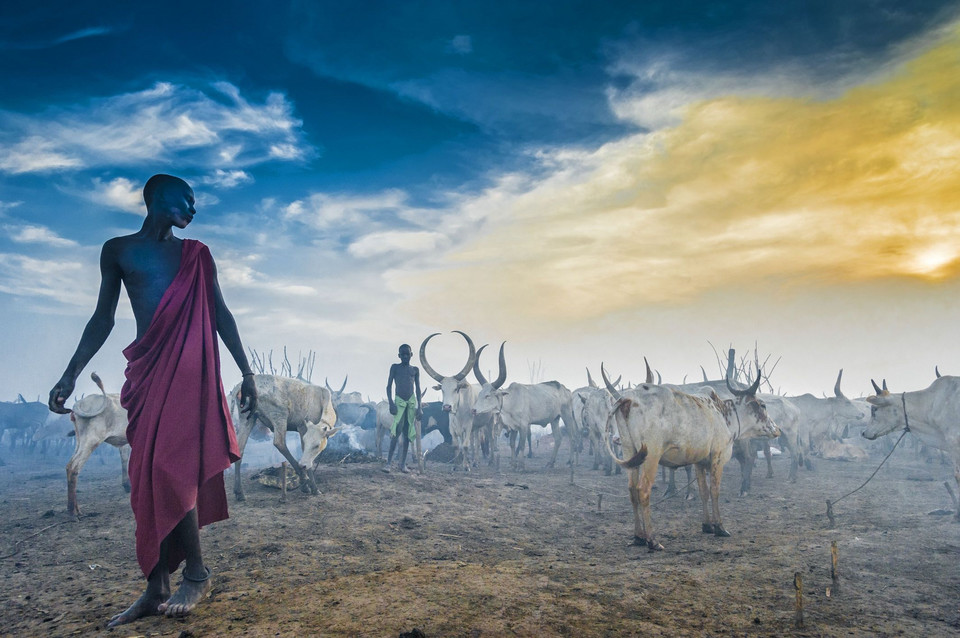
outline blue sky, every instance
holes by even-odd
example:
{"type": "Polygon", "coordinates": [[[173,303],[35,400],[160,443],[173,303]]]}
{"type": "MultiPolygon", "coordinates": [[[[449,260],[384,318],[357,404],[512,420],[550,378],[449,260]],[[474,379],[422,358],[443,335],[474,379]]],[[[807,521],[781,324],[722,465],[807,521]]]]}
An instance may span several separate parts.
{"type": "MultiPolygon", "coordinates": [[[[876,310],[866,286],[892,283],[917,296],[917,310],[933,332],[953,277],[954,245],[925,243],[911,260],[921,270],[865,278],[815,254],[817,241],[782,249],[803,251],[796,270],[773,273],[752,293],[726,264],[743,256],[690,257],[683,267],[709,262],[716,277],[708,290],[665,281],[665,289],[620,288],[617,278],[652,265],[598,267],[597,256],[611,254],[605,229],[640,218],[696,185],[694,177],[656,193],[676,172],[650,166],[670,153],[689,168],[712,161],[710,145],[683,156],[676,141],[693,128],[706,105],[776,102],[786,114],[814,104],[834,104],[897,77],[955,32],[956,2],[607,2],[286,2],[188,3],[6,2],[0,17],[0,292],[7,329],[0,345],[22,364],[0,373],[1,398],[46,392],[60,374],[94,305],[97,251],[105,238],[139,228],[139,188],[156,171],[181,175],[196,187],[199,216],[185,234],[210,243],[220,266],[222,283],[249,347],[319,351],[319,376],[352,374],[358,388],[378,398],[397,342],[417,343],[430,332],[465,328],[480,342],[508,340],[516,347],[516,380],[527,381],[527,361],[544,359],[546,373],[576,387],[582,368],[621,352],[628,375],[639,355],[658,348],[663,367],[680,376],[713,358],[706,341],[733,341],[795,356],[795,373],[783,379],[800,391],[830,389],[836,367],[858,365],[892,377],[893,360],[864,359],[865,341],[846,350],[798,344],[788,335],[794,312],[777,322],[755,320],[770,289],[793,291],[778,306],[826,307],[875,320],[881,335],[896,340],[905,326],[876,310]],[[539,254],[552,234],[585,248],[558,254],[539,254]],[[602,301],[621,294],[631,303],[608,305],[602,301]],[[830,359],[815,370],[811,351],[830,359]],[[599,301],[587,292],[608,291],[599,301]]],[[[134,335],[126,307],[114,335],[91,366],[116,388],[123,379],[119,351],[134,335]]],[[[774,206],[722,224],[705,203],[669,216],[690,215],[712,238],[764,216],[792,214],[774,206]]],[[[459,368],[460,343],[437,340],[436,369],[459,368]]],[[[910,337],[903,350],[931,352],[906,379],[913,380],[944,347],[910,337]]],[[[659,236],[628,235],[639,252],[678,234],[667,225],[659,236]]],[[[758,126],[768,148],[790,119],[758,126]]],[[[926,222],[957,226],[939,208],[926,222]]],[[[800,207],[828,214],[822,197],[800,207]]],[[[831,325],[816,310],[804,325],[831,325]]]]}

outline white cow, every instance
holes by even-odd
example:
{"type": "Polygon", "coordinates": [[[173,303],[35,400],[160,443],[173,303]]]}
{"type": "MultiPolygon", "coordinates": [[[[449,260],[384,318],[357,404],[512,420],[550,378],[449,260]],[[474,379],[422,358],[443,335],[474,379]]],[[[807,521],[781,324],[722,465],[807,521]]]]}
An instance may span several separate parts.
{"type": "Polygon", "coordinates": [[[426,347],[429,341],[441,333],[434,333],[425,338],[419,349],[420,362],[425,372],[439,384],[433,388],[441,392],[442,397],[443,411],[449,414],[449,428],[453,443],[457,449],[454,461],[454,469],[469,469],[469,449],[473,432],[474,415],[472,409],[476,399],[478,388],[466,381],[466,377],[476,362],[476,349],[470,337],[462,331],[454,330],[466,340],[469,350],[467,362],[460,372],[452,376],[442,376],[431,367],[426,357],[426,347]]]}
{"type": "MultiPolygon", "coordinates": [[[[953,460],[955,480],[960,488],[960,376],[940,376],[925,390],[893,394],[887,391],[885,381],[883,390],[873,383],[877,395],[867,398],[873,409],[871,421],[863,431],[863,437],[872,440],[906,426],[925,443],[944,451],[953,460]]],[[[954,519],[960,523],[960,508],[954,519]]]]}
{"type": "MultiPolygon", "coordinates": [[[[256,414],[236,414],[237,436],[241,458],[248,438],[257,420],[274,433],[274,445],[296,471],[305,490],[315,494],[319,493],[315,476],[316,459],[326,446],[328,438],[336,434],[340,429],[336,425],[337,416],[332,403],[331,394],[327,389],[294,378],[260,374],[254,377],[258,394],[256,414]],[[286,434],[289,429],[300,433],[302,453],[298,462],[286,446],[286,434]]],[[[235,463],[235,495],[239,501],[245,500],[241,479],[241,459],[235,463]]],[[[239,399],[240,383],[230,393],[232,408],[236,408],[239,399]]]]}
{"type": "Polygon", "coordinates": [[[621,395],[607,380],[605,372],[601,369],[609,390],[617,401],[608,421],[608,432],[616,424],[626,460],[616,459],[608,439],[607,450],[617,463],[628,470],[628,481],[635,522],[634,543],[647,545],[651,551],[663,549],[662,545],[655,540],[649,508],[650,493],[656,479],[658,464],[670,467],[695,465],[703,510],[703,532],[723,536],[730,536],[722,524],[718,501],[723,467],[732,455],[732,447],[735,437],[780,436],[776,424],[769,419],[763,402],[755,397],[761,377],[746,391],[729,389],[736,398],[725,402],[712,390],[706,389],[702,395],[687,394],[668,387],[644,383],[621,395]],[[706,478],[707,470],[710,475],[709,490],[706,478]]]}
{"type": "Polygon", "coordinates": [[[500,426],[510,431],[514,467],[519,470],[523,468],[522,450],[524,441],[530,435],[530,425],[551,426],[554,439],[554,447],[551,458],[545,467],[550,468],[554,466],[562,439],[559,423],[562,419],[571,440],[571,449],[575,450],[577,437],[576,422],[573,416],[571,391],[556,381],[533,384],[512,383],[505,390],[501,387],[506,377],[506,368],[501,346],[500,373],[495,383],[484,383],[473,406],[473,412],[478,416],[489,415],[494,417],[500,426]]]}
{"type": "Polygon", "coordinates": [[[92,373],[91,377],[101,391],[101,395],[93,395],[84,397],[75,402],[70,417],[75,429],[76,439],[75,451],[66,465],[66,471],[68,495],[68,513],[79,517],[80,513],[76,495],[78,475],[80,470],[93,452],[100,444],[105,442],[119,449],[122,466],[122,484],[126,492],[130,492],[128,465],[130,450],[125,434],[128,423],[126,410],[120,405],[119,394],[107,394],[97,373],[92,373]]]}
{"type": "Polygon", "coordinates": [[[842,433],[849,425],[863,422],[863,414],[854,402],[847,398],[840,389],[843,370],[841,368],[834,389],[835,397],[819,398],[809,394],[786,398],[800,410],[800,432],[798,436],[801,443],[807,450],[819,453],[819,447],[825,439],[842,440],[842,433]]]}

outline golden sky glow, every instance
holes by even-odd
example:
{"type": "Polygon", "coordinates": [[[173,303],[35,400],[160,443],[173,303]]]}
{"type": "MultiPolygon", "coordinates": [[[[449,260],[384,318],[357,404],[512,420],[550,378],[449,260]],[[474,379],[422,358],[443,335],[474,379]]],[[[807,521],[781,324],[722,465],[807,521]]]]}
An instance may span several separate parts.
{"type": "Polygon", "coordinates": [[[945,282],[957,276],[960,243],[960,31],[956,27],[941,41],[870,84],[860,85],[830,99],[726,96],[689,105],[680,125],[608,144],[595,151],[544,158],[554,171],[539,183],[493,189],[477,206],[497,209],[485,233],[419,283],[452,294],[476,316],[498,323],[496,314],[510,315],[510,325],[576,324],[634,308],[692,303],[706,293],[727,288],[812,287],[903,277],[945,282]]]}

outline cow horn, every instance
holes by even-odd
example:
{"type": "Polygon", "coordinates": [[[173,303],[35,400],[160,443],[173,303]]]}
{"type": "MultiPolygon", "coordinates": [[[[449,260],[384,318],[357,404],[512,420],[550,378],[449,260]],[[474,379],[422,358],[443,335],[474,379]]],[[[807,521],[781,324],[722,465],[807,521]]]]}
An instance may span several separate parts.
{"type": "Polygon", "coordinates": [[[473,370],[476,378],[481,385],[482,386],[488,383],[486,379],[480,370],[479,362],[479,358],[482,352],[487,346],[489,344],[485,344],[477,350],[475,363],[474,364],[473,370]]]}
{"type": "MultiPolygon", "coordinates": [[[[497,379],[493,382],[492,387],[495,389],[499,389],[505,382],[507,373],[506,368],[504,352],[505,340],[501,345],[499,352],[499,359],[498,363],[499,367],[499,373],[497,379]]],[[[479,358],[479,353],[477,355],[479,358]]]]}
{"type": "Polygon", "coordinates": [[[588,383],[589,387],[593,388],[597,388],[598,387],[592,377],[588,367],[586,368],[588,383]]]}
{"type": "Polygon", "coordinates": [[[657,385],[662,385],[662,378],[661,373],[658,372],[660,371],[656,371],[657,381],[657,385]]]}
{"type": "Polygon", "coordinates": [[[887,385],[887,383],[885,379],[883,379],[882,382],[882,388],[884,392],[889,392],[887,385]]]}
{"type": "Polygon", "coordinates": [[[847,398],[843,394],[841,390],[841,381],[842,377],[843,369],[840,369],[835,386],[834,391],[836,397],[841,398],[847,398]]]}
{"type": "Polygon", "coordinates": [[[467,342],[469,349],[468,361],[462,370],[456,375],[453,377],[458,381],[462,381],[474,366],[477,356],[475,347],[470,337],[465,333],[456,329],[454,332],[461,334],[467,342]]]}
{"type": "Polygon", "coordinates": [[[646,357],[644,359],[646,370],[646,378],[645,382],[648,384],[654,384],[654,378],[653,374],[646,357]]]}
{"type": "Polygon", "coordinates": [[[941,374],[939,371],[938,366],[935,366],[935,370],[936,378],[941,378],[942,375],[941,374]]]}
{"type": "Polygon", "coordinates": [[[429,340],[441,333],[434,333],[425,338],[420,347],[419,354],[420,363],[429,376],[439,383],[442,383],[443,379],[429,364],[426,358],[426,346],[429,340]]]}
{"type": "Polygon", "coordinates": [[[725,379],[728,390],[734,395],[739,397],[750,396],[755,396],[759,388],[762,377],[762,374],[758,371],[757,379],[747,390],[738,390],[733,388],[730,382],[729,376],[725,379]]]}
{"type": "Polygon", "coordinates": [[[601,363],[601,372],[603,380],[608,390],[614,398],[614,399],[618,401],[623,397],[619,392],[609,380],[606,374],[603,363],[601,363]]]}
{"type": "Polygon", "coordinates": [[[709,380],[706,372],[703,366],[701,364],[701,369],[703,377],[703,381],[706,382],[710,381],[709,380]]]}
{"type": "Polygon", "coordinates": [[[871,383],[874,389],[877,396],[879,396],[883,393],[881,389],[876,383],[873,379],[871,379],[871,383]]]}

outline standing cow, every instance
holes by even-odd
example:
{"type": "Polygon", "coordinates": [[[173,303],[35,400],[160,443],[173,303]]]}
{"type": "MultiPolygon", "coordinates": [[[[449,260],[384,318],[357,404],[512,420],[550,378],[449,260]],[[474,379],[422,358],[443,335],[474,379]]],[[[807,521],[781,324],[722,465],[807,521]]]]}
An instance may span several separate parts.
{"type": "Polygon", "coordinates": [[[545,467],[550,469],[554,466],[562,440],[560,425],[561,418],[571,439],[571,449],[575,448],[578,433],[573,415],[571,391],[556,381],[533,384],[512,383],[505,390],[501,387],[506,377],[506,367],[501,345],[500,368],[497,380],[493,383],[484,383],[474,403],[473,412],[477,416],[492,415],[498,420],[500,425],[510,431],[514,467],[521,470],[524,464],[521,455],[524,440],[530,436],[530,425],[550,425],[554,438],[554,447],[551,458],[545,467]]]}
{"type": "Polygon", "coordinates": [[[454,463],[454,469],[469,469],[468,457],[474,417],[472,410],[478,389],[465,380],[476,360],[476,349],[470,337],[462,331],[454,330],[466,340],[469,350],[467,362],[460,372],[452,376],[442,376],[433,369],[426,357],[426,347],[429,341],[441,333],[434,333],[425,338],[420,347],[419,354],[420,362],[425,372],[439,384],[433,388],[441,392],[442,409],[449,415],[449,426],[453,444],[457,448],[454,463]]]}
{"type": "MultiPolygon", "coordinates": [[[[304,489],[314,494],[319,494],[315,476],[316,459],[326,446],[328,439],[341,429],[335,426],[337,418],[329,390],[294,378],[260,374],[254,378],[259,396],[255,413],[242,414],[237,421],[237,438],[241,458],[248,438],[257,420],[274,433],[273,444],[296,471],[304,489]],[[289,429],[300,433],[302,453],[298,463],[287,447],[286,434],[289,429]]],[[[242,458],[235,463],[235,496],[240,501],[245,500],[241,479],[242,458]]],[[[240,388],[239,383],[231,392],[231,403],[236,403],[240,388]]]]}
{"type": "MultiPolygon", "coordinates": [[[[872,419],[862,433],[863,437],[872,440],[909,425],[909,431],[921,438],[926,443],[944,451],[953,461],[955,479],[960,489],[960,377],[944,375],[938,378],[927,388],[923,390],[893,394],[888,391],[885,381],[882,389],[872,382],[877,395],[866,398],[872,407],[872,419]]],[[[960,524],[960,507],[954,519],[960,524]]]]}
{"type": "Polygon", "coordinates": [[[604,379],[616,403],[608,421],[608,431],[616,424],[626,460],[617,459],[607,440],[608,451],[615,462],[627,469],[629,489],[635,522],[634,543],[647,545],[651,551],[664,549],[655,539],[649,507],[650,493],[656,479],[658,464],[670,467],[695,466],[703,510],[702,532],[723,536],[729,536],[722,523],[718,501],[723,468],[732,455],[732,444],[736,437],[779,436],[780,432],[768,416],[764,404],[755,397],[761,377],[746,391],[728,389],[737,398],[723,402],[714,391],[706,388],[703,395],[692,395],[667,387],[644,383],[621,395],[607,380],[604,371],[604,379]],[[710,476],[709,489],[706,476],[707,471],[710,476]]]}

